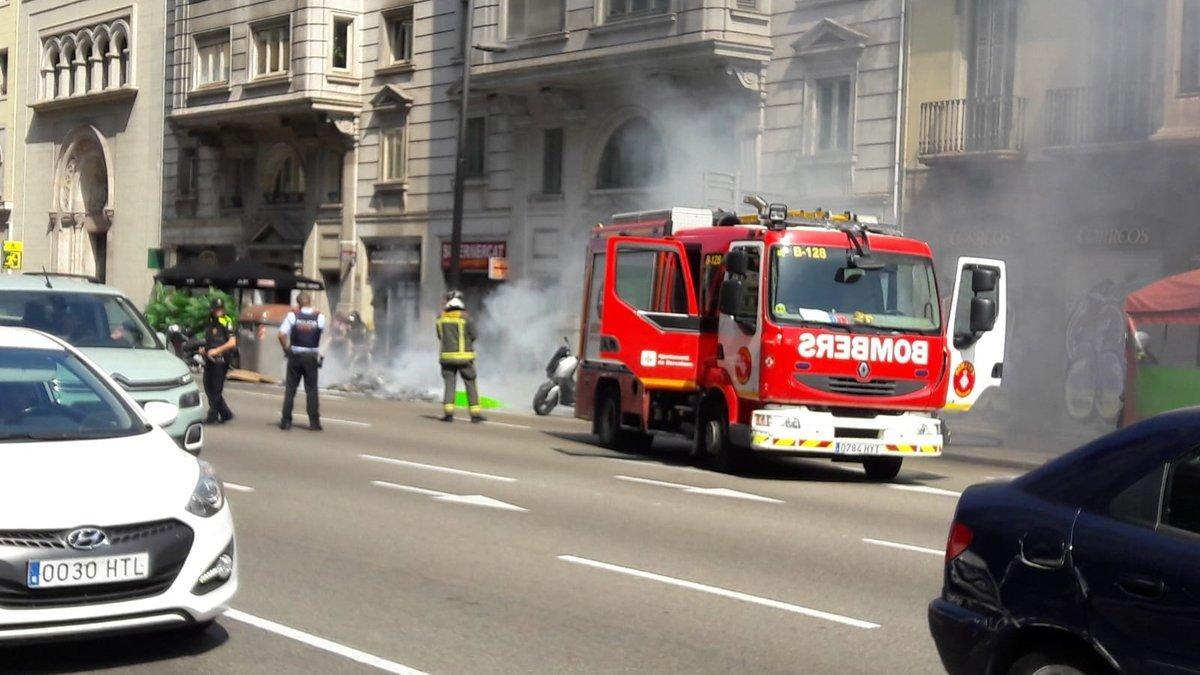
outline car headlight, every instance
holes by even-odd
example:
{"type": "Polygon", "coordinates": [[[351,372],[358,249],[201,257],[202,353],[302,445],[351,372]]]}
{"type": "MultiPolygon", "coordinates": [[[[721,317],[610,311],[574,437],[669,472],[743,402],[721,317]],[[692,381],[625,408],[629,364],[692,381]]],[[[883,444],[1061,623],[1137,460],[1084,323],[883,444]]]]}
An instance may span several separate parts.
{"type": "Polygon", "coordinates": [[[179,399],[179,408],[185,408],[198,407],[201,403],[200,395],[198,390],[195,390],[182,394],[179,399]]]}
{"type": "Polygon", "coordinates": [[[185,509],[190,513],[205,518],[213,516],[221,510],[225,503],[222,484],[209,462],[199,461],[201,474],[185,509]]]}
{"type": "Polygon", "coordinates": [[[190,384],[194,382],[194,376],[190,373],[186,373],[179,378],[179,384],[182,385],[190,384]]]}

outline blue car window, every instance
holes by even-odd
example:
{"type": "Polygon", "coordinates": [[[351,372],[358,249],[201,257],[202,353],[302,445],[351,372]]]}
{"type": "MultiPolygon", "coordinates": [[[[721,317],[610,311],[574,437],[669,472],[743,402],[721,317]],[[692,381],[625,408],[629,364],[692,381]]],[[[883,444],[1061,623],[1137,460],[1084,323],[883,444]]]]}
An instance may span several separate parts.
{"type": "Polygon", "coordinates": [[[1166,465],[1162,464],[1156,467],[1136,482],[1117,495],[1109,505],[1109,515],[1123,521],[1153,529],[1158,525],[1162,500],[1166,465]]]}
{"type": "Polygon", "coordinates": [[[1171,465],[1168,476],[1162,522],[1166,525],[1200,535],[1200,450],[1171,465]]]}

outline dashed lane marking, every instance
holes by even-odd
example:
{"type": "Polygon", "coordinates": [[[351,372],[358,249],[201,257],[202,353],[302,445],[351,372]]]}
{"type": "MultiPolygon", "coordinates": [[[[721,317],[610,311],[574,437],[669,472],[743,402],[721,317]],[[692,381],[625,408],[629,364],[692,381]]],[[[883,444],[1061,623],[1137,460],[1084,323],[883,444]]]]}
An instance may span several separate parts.
{"type": "Polygon", "coordinates": [[[893,489],[919,493],[959,498],[962,493],[949,490],[922,485],[888,484],[887,487],[893,489]]]}
{"type": "Polygon", "coordinates": [[[624,481],[677,489],[687,493],[732,498],[778,504],[785,503],[781,500],[726,488],[707,488],[631,476],[617,475],[616,479],[624,481]]]}
{"type": "Polygon", "coordinates": [[[329,422],[339,424],[343,424],[364,427],[370,427],[374,426],[370,423],[358,421],[341,419],[336,418],[322,417],[321,422],[329,422]]]}
{"type": "Polygon", "coordinates": [[[320,650],[328,652],[383,671],[403,675],[426,675],[421,671],[323,638],[271,621],[230,608],[223,616],[302,643],[320,650]]]}
{"type": "Polygon", "coordinates": [[[862,629],[879,629],[880,624],[833,613],[709,585],[622,566],[570,555],[559,555],[558,559],[566,562],[636,577],[688,589],[794,613],[862,629]]]}
{"type": "Polygon", "coordinates": [[[945,552],[941,550],[901,543],[869,538],[862,538],[863,542],[869,544],[897,549],[926,554],[944,558],[945,552]]]}
{"type": "Polygon", "coordinates": [[[360,454],[359,457],[366,460],[444,473],[467,476],[502,482],[516,482],[517,478],[477,472],[454,468],[410,461],[368,454],[360,454]]]}

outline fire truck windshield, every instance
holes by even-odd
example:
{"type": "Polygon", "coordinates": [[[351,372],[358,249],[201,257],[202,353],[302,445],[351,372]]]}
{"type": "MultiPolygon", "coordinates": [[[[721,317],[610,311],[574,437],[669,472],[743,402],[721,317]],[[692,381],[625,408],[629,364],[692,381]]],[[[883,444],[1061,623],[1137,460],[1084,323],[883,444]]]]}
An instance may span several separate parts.
{"type": "Polygon", "coordinates": [[[935,334],[940,329],[941,321],[932,262],[924,257],[875,252],[871,256],[883,265],[878,269],[848,268],[847,249],[808,246],[778,245],[772,248],[770,278],[770,300],[771,316],[782,324],[821,324],[935,334]]]}

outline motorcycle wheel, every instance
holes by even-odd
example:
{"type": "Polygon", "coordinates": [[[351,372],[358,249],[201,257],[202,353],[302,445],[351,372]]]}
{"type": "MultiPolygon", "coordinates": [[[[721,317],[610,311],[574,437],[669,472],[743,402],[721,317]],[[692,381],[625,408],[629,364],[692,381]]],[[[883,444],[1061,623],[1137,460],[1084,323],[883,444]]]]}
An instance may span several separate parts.
{"type": "Polygon", "coordinates": [[[533,408],[535,413],[540,416],[548,415],[556,406],[559,400],[559,389],[558,385],[552,382],[547,382],[540,385],[533,399],[533,408]]]}

